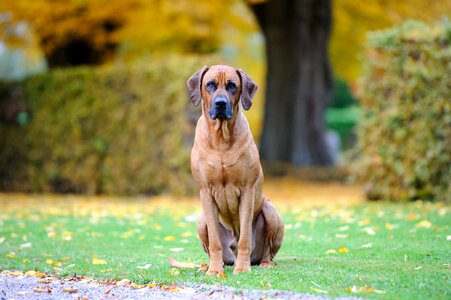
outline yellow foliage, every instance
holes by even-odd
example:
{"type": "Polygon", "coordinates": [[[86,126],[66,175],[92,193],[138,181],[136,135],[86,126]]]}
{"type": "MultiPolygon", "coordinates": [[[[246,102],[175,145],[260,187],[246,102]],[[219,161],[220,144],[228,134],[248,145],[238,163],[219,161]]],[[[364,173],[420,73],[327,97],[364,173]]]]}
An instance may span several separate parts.
{"type": "Polygon", "coordinates": [[[330,53],[335,72],[342,78],[350,82],[356,80],[361,74],[361,55],[365,42],[365,35],[368,31],[386,28],[410,18],[431,21],[439,19],[445,16],[451,16],[451,1],[405,0],[394,1],[386,0],[370,0],[366,1],[350,0],[334,0],[333,3],[334,22],[330,53]]]}
{"type": "Polygon", "coordinates": [[[197,1],[187,0],[167,0],[163,1],[153,0],[82,0],[66,1],[36,0],[31,2],[26,0],[17,0],[13,1],[0,1],[0,11],[7,12],[5,21],[0,22],[0,38],[10,43],[16,42],[21,39],[11,28],[19,22],[25,21],[36,35],[44,52],[48,54],[58,48],[63,47],[72,41],[86,41],[97,50],[121,45],[119,55],[140,54],[173,51],[187,53],[210,53],[216,51],[220,44],[220,32],[226,22],[234,18],[236,26],[246,27],[246,22],[239,21],[239,16],[230,18],[234,14],[231,9],[234,2],[201,0],[197,1]]]}

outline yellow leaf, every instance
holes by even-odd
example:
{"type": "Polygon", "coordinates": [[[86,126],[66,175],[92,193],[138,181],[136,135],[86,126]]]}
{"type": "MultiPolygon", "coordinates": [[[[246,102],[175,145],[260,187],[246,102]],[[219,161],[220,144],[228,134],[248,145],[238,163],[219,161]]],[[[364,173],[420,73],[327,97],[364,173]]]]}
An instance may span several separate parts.
{"type": "Polygon", "coordinates": [[[353,287],[349,287],[345,289],[347,292],[351,292],[354,293],[358,292],[358,290],[356,286],[351,286],[353,287]]]}
{"type": "Polygon", "coordinates": [[[17,258],[17,256],[14,252],[10,252],[4,256],[7,258],[13,259],[11,258],[17,258]]]}
{"type": "Polygon", "coordinates": [[[167,241],[172,241],[176,240],[176,237],[171,235],[169,236],[167,236],[163,239],[167,241]]]}
{"type": "Polygon", "coordinates": [[[30,259],[27,258],[23,258],[25,259],[22,259],[22,263],[25,263],[23,264],[28,263],[30,262],[30,259]]]}
{"type": "Polygon", "coordinates": [[[30,270],[26,272],[25,271],[25,275],[30,276],[35,276],[36,273],[38,273],[34,270],[30,270]]]}
{"type": "Polygon", "coordinates": [[[185,237],[184,238],[192,236],[194,234],[191,232],[185,232],[181,234],[181,237],[185,237]]]}
{"type": "Polygon", "coordinates": [[[338,250],[339,253],[344,253],[349,252],[349,249],[348,249],[344,247],[340,247],[338,250]]]}
{"type": "Polygon", "coordinates": [[[385,228],[388,230],[393,230],[396,226],[393,225],[389,223],[385,223],[385,228]]]}
{"type": "Polygon", "coordinates": [[[176,275],[180,274],[180,271],[176,268],[171,268],[170,272],[172,275],[176,275]]]}
{"type": "Polygon", "coordinates": [[[421,221],[415,225],[415,228],[430,228],[432,227],[432,223],[427,220],[422,220],[424,221],[421,221]]]}
{"type": "Polygon", "coordinates": [[[334,249],[330,249],[326,251],[325,254],[334,254],[338,252],[334,249]]]}
{"type": "Polygon", "coordinates": [[[92,264],[97,265],[103,265],[108,263],[104,260],[96,258],[93,258],[92,260],[92,264]]]}
{"type": "Polygon", "coordinates": [[[420,217],[416,214],[412,213],[408,213],[406,216],[406,220],[410,221],[414,221],[418,219],[420,217]]]}
{"type": "Polygon", "coordinates": [[[359,290],[360,292],[371,293],[375,290],[370,286],[366,286],[368,287],[360,287],[359,290]]]}
{"type": "Polygon", "coordinates": [[[327,291],[312,287],[311,286],[311,290],[314,292],[321,293],[329,293],[327,291]]]}

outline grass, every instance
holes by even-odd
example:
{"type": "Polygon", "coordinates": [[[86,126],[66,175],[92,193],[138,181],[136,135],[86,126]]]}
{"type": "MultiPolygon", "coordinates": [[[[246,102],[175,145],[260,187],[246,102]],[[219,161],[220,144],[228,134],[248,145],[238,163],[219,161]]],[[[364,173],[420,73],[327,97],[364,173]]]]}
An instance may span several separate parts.
{"type": "MultiPolygon", "coordinates": [[[[296,191],[294,198],[276,199],[275,203],[286,224],[284,244],[277,257],[277,266],[271,269],[253,268],[251,274],[234,275],[231,267],[225,267],[226,278],[210,277],[193,269],[173,269],[168,262],[168,256],[182,262],[208,263],[208,259],[201,249],[196,232],[196,217],[201,208],[197,201],[162,199],[76,197],[70,196],[0,194],[0,270],[35,270],[65,276],[76,274],[102,279],[129,279],[137,283],[157,282],[165,284],[191,282],[226,285],[243,288],[292,290],[296,292],[334,296],[354,296],[390,299],[445,299],[450,297],[450,269],[451,251],[449,205],[419,202],[404,204],[380,203],[364,203],[350,200],[342,201],[335,195],[324,201],[316,200],[313,187],[310,200],[295,201],[296,191]]],[[[316,189],[317,193],[326,193],[328,189],[316,189]]],[[[283,184],[275,184],[274,189],[283,188],[283,184]]]]}

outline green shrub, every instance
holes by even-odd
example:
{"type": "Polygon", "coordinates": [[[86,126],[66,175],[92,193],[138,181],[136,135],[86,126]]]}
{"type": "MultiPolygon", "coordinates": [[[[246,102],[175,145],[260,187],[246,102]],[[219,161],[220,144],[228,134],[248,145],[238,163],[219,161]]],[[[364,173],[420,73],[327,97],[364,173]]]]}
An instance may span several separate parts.
{"type": "Polygon", "coordinates": [[[447,20],[430,26],[420,22],[410,21],[388,30],[370,33],[368,37],[368,47],[365,60],[365,74],[362,84],[363,92],[361,96],[362,116],[358,134],[361,159],[357,169],[358,174],[368,183],[368,197],[398,200],[421,199],[433,199],[450,202],[451,196],[451,92],[451,25],[447,20]]]}
{"type": "Polygon", "coordinates": [[[31,118],[29,122],[22,126],[11,124],[0,124],[0,179],[1,189],[38,192],[57,192],[123,194],[153,194],[165,192],[184,193],[193,189],[189,166],[189,144],[184,142],[186,135],[194,130],[187,116],[189,104],[185,86],[186,78],[196,70],[202,63],[179,59],[157,64],[145,64],[129,66],[115,66],[97,69],[89,68],[62,69],[29,78],[21,84],[31,118]]]}

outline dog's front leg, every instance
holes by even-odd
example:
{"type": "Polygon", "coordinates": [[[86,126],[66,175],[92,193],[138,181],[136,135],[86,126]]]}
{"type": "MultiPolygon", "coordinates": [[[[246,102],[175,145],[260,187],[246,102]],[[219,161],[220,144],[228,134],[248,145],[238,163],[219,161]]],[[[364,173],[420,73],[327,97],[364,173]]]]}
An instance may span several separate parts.
{"type": "Polygon", "coordinates": [[[253,187],[247,187],[244,191],[240,200],[239,208],[240,230],[240,234],[238,244],[238,254],[234,270],[234,274],[237,274],[241,272],[251,272],[250,258],[252,243],[252,227],[254,204],[254,200],[255,192],[253,187]]]}
{"type": "Polygon", "coordinates": [[[223,268],[223,264],[222,249],[221,242],[219,236],[219,214],[217,205],[210,194],[207,188],[200,191],[200,196],[202,207],[207,225],[208,237],[208,247],[210,259],[210,262],[207,273],[209,275],[218,275],[224,272],[223,268]]]}

